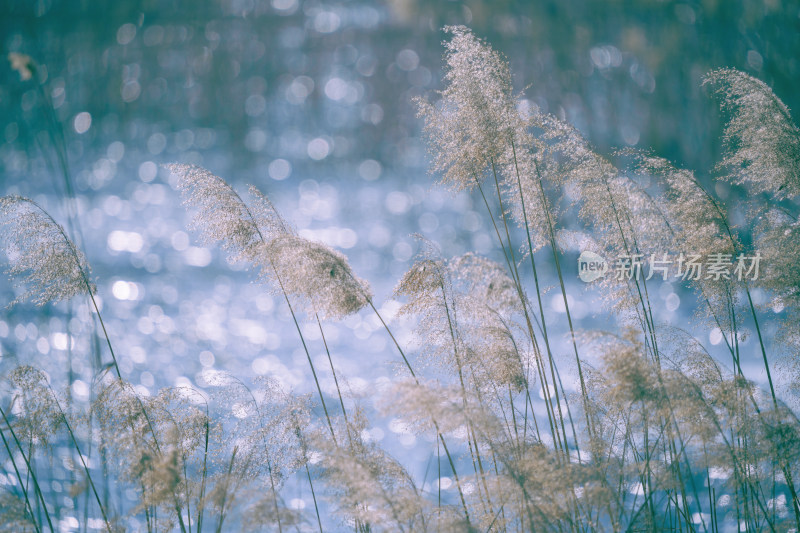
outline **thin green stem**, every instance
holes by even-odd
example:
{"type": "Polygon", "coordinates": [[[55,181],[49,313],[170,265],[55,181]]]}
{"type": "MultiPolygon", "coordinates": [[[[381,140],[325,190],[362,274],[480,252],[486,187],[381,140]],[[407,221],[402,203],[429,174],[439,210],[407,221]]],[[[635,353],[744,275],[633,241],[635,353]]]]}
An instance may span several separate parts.
{"type": "Polygon", "coordinates": [[[30,460],[18,438],[4,410],[0,406],[0,413],[6,426],[11,434],[14,441],[23,459],[34,486],[35,493],[41,503],[49,527],[52,533],[56,531],[53,526],[52,520],[42,493],[35,470],[32,466],[30,460]]]}
{"type": "Polygon", "coordinates": [[[12,450],[5,436],[4,430],[0,429],[0,439],[2,439],[4,446],[11,462],[20,487],[22,491],[27,509],[30,517],[31,523],[34,527],[37,533],[40,533],[41,531],[34,512],[30,502],[27,489],[20,473],[12,450]]]}

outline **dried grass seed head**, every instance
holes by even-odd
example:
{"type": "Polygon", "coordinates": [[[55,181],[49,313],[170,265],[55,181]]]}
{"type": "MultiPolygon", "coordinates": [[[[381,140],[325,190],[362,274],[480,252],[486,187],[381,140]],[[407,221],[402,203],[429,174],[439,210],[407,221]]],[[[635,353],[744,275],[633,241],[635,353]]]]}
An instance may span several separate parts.
{"type": "MultiPolygon", "coordinates": [[[[683,253],[686,260],[695,256],[708,263],[713,257],[728,256],[735,266],[743,248],[729,223],[726,208],[704,189],[691,171],[678,168],[665,159],[638,151],[628,151],[633,155],[637,172],[645,173],[655,177],[664,188],[664,198],[659,203],[664,228],[661,249],[683,253]]],[[[698,308],[698,315],[711,319],[727,332],[734,327],[729,307],[738,305],[740,284],[735,274],[728,279],[721,277],[717,279],[704,274],[691,279],[691,284],[706,304],[698,308]]],[[[674,276],[685,275],[678,271],[679,266],[676,262],[673,266],[674,276]]]]}
{"type": "Polygon", "coordinates": [[[430,295],[431,292],[439,291],[445,283],[443,265],[439,262],[432,259],[422,258],[414,263],[410,269],[405,273],[398,283],[394,291],[395,297],[402,296],[408,296],[413,304],[413,298],[425,295],[430,295]]]}
{"type": "Polygon", "coordinates": [[[89,278],[90,272],[89,266],[84,256],[70,239],[62,227],[34,201],[20,196],[5,196],[0,199],[0,237],[5,245],[5,251],[9,261],[9,266],[6,271],[18,286],[24,287],[24,292],[10,304],[12,305],[30,298],[37,305],[69,299],[79,294],[94,293],[95,289],[89,278]]]}
{"type": "Polygon", "coordinates": [[[767,192],[779,199],[796,197],[800,192],[800,130],[793,121],[788,108],[764,82],[735,69],[717,69],[705,76],[704,85],[709,85],[720,100],[722,109],[730,114],[723,138],[726,153],[719,166],[726,172],[725,178],[737,184],[748,184],[757,192],[767,192]]]}
{"type": "Polygon", "coordinates": [[[309,313],[318,313],[321,317],[340,318],[356,312],[366,305],[372,297],[368,284],[353,273],[345,256],[325,245],[299,237],[277,211],[269,199],[253,186],[248,189],[254,201],[249,205],[222,179],[201,167],[175,164],[166,167],[179,176],[178,187],[182,192],[185,204],[197,210],[192,225],[201,231],[206,242],[220,242],[232,259],[252,262],[260,268],[262,277],[290,295],[298,296],[309,313]]]}
{"type": "Polygon", "coordinates": [[[468,253],[448,261],[448,269],[457,282],[464,285],[464,293],[473,295],[489,307],[507,316],[522,310],[518,291],[515,283],[507,273],[507,269],[496,262],[473,253],[468,253]]]}
{"type": "Polygon", "coordinates": [[[734,254],[735,245],[725,233],[726,215],[725,209],[703,188],[691,171],[676,167],[667,160],[640,151],[627,153],[634,155],[637,172],[646,173],[658,179],[665,187],[665,197],[663,203],[664,222],[668,225],[666,234],[671,234],[674,242],[673,249],[705,255],[716,252],[734,254]]]}
{"type": "Polygon", "coordinates": [[[418,233],[411,235],[420,242],[420,247],[414,262],[409,270],[402,277],[395,288],[393,294],[395,298],[402,296],[408,297],[408,302],[400,312],[416,312],[442,298],[441,291],[446,291],[450,284],[446,263],[442,257],[438,245],[418,233]]]}
{"type": "Polygon", "coordinates": [[[354,523],[369,524],[369,528],[376,531],[419,530],[422,524],[420,518],[429,505],[418,492],[411,477],[399,463],[373,442],[365,442],[360,437],[359,425],[366,430],[367,421],[355,424],[354,435],[347,446],[337,446],[326,438],[315,440],[314,445],[322,454],[322,477],[333,490],[328,496],[337,514],[354,523]]]}
{"type": "Polygon", "coordinates": [[[56,434],[65,420],[54,392],[50,387],[48,376],[42,371],[27,364],[16,368],[9,373],[7,377],[8,382],[14,389],[13,409],[14,417],[13,424],[18,436],[25,441],[42,445],[46,445],[57,442],[56,434]]]}
{"type": "Polygon", "coordinates": [[[209,244],[219,242],[233,261],[252,260],[257,247],[275,236],[272,231],[281,225],[275,220],[280,218],[265,197],[259,195],[259,208],[256,215],[229,184],[209,171],[199,166],[178,164],[172,164],[165,167],[178,176],[178,187],[181,192],[185,205],[196,210],[191,223],[192,228],[200,231],[205,242],[209,244]]]}
{"type": "Polygon", "coordinates": [[[278,283],[287,294],[298,297],[308,313],[318,313],[321,318],[339,319],[357,312],[371,301],[372,293],[368,283],[354,274],[346,257],[341,253],[322,243],[312,241],[293,235],[286,235],[276,238],[268,245],[262,248],[259,259],[263,277],[278,283]]]}
{"type": "Polygon", "coordinates": [[[434,104],[422,99],[417,100],[419,116],[425,120],[424,130],[433,160],[433,170],[442,173],[443,182],[458,190],[472,187],[488,168],[501,157],[521,122],[515,106],[509,69],[506,60],[486,43],[474,36],[470,30],[462,26],[451,26],[444,29],[453,37],[445,43],[445,87],[440,93],[440,101],[434,104]]]}
{"type": "Polygon", "coordinates": [[[781,209],[772,209],[767,212],[754,230],[756,247],[763,257],[761,262],[762,266],[759,273],[759,279],[755,281],[758,286],[768,290],[775,299],[771,302],[775,308],[786,307],[796,312],[800,312],[800,271],[797,267],[800,262],[800,221],[781,209]]]}
{"type": "Polygon", "coordinates": [[[515,137],[515,143],[506,147],[506,151],[500,162],[500,173],[506,205],[510,206],[511,214],[519,226],[526,228],[526,236],[530,236],[530,244],[534,252],[546,245],[549,238],[550,221],[557,219],[558,211],[554,203],[548,201],[545,191],[548,181],[548,165],[544,159],[546,152],[544,144],[527,131],[520,131],[515,137]]]}
{"type": "MultiPolygon", "coordinates": [[[[539,131],[545,146],[540,156],[544,160],[548,179],[570,191],[570,195],[579,206],[579,215],[592,230],[596,241],[601,242],[614,255],[634,253],[633,244],[634,233],[653,231],[648,225],[652,218],[651,205],[635,184],[606,159],[595,151],[577,129],[553,116],[537,113],[530,120],[533,128],[539,131]]],[[[642,248],[647,240],[640,238],[642,248]]]]}

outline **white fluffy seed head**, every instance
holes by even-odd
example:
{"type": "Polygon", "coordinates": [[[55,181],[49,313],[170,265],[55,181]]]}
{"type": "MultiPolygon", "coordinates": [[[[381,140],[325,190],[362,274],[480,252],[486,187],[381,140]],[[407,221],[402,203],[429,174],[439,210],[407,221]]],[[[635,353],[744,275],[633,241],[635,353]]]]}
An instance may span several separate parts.
{"type": "Polygon", "coordinates": [[[24,287],[24,292],[10,304],[29,299],[38,305],[69,299],[79,294],[94,292],[95,288],[89,279],[90,269],[84,256],[69,238],[63,228],[58,224],[37,204],[31,200],[20,196],[5,196],[0,199],[0,227],[3,231],[1,235],[9,265],[6,271],[17,286],[24,287]]]}
{"type": "Polygon", "coordinates": [[[307,312],[319,314],[320,318],[339,319],[357,312],[371,301],[372,294],[368,283],[355,275],[344,255],[322,243],[311,241],[292,234],[288,234],[276,238],[261,249],[258,260],[264,276],[278,285],[289,295],[297,297],[307,312]]]}
{"type": "Polygon", "coordinates": [[[788,108],[765,83],[742,72],[732,69],[718,69],[709,73],[704,80],[704,85],[710,85],[720,100],[721,106],[729,115],[723,139],[726,150],[725,155],[719,166],[726,178],[734,183],[748,185],[758,192],[769,192],[778,199],[792,198],[800,195],[800,130],[792,119],[788,108]]]}
{"type": "Polygon", "coordinates": [[[207,242],[220,242],[233,260],[244,260],[260,268],[262,278],[287,295],[296,297],[307,312],[319,314],[321,318],[341,318],[356,312],[366,305],[372,296],[368,283],[354,275],[345,255],[321,243],[310,241],[299,236],[280,215],[267,197],[252,185],[249,190],[252,202],[248,204],[223,179],[200,167],[174,164],[166,166],[179,177],[178,186],[183,195],[185,204],[197,210],[192,225],[200,231],[207,242]]]}
{"type": "Polygon", "coordinates": [[[500,159],[521,123],[513,98],[510,72],[506,60],[486,43],[477,38],[466,27],[456,26],[444,28],[452,37],[450,41],[444,43],[446,64],[445,89],[440,92],[440,99],[435,105],[423,99],[417,99],[419,116],[425,119],[425,131],[433,161],[433,171],[442,173],[443,182],[458,190],[473,187],[491,165],[500,159]]]}
{"type": "Polygon", "coordinates": [[[200,166],[172,164],[165,167],[178,176],[178,186],[186,206],[195,210],[191,225],[193,229],[199,230],[205,243],[220,243],[233,261],[250,260],[256,246],[270,235],[263,235],[262,230],[250,209],[230,185],[221,178],[200,166]]]}

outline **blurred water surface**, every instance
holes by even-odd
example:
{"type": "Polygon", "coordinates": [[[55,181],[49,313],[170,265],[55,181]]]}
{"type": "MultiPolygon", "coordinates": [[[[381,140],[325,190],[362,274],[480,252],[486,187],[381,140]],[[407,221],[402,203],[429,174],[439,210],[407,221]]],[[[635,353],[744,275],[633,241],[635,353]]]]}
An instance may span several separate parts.
{"type": "MultiPolygon", "coordinates": [[[[640,146],[695,170],[706,184],[720,153],[720,114],[700,84],[703,74],[716,67],[735,67],[766,81],[793,110],[800,105],[797,84],[800,65],[800,6],[796,2],[758,1],[444,1],[397,0],[388,2],[275,0],[102,2],[39,0],[34,2],[7,0],[0,7],[3,51],[30,55],[39,67],[27,82],[5,62],[0,71],[0,193],[33,197],[63,223],[67,221],[63,175],[50,132],[63,132],[67,167],[75,188],[82,244],[93,269],[111,338],[117,347],[123,374],[148,395],[167,385],[203,385],[203,369],[224,369],[245,380],[269,374],[297,392],[312,392],[313,382],[285,305],[240,265],[230,265],[218,249],[204,247],[191,230],[172,177],[160,165],[176,161],[203,165],[244,192],[248,182],[258,186],[305,237],[323,241],[345,252],[356,272],[372,284],[378,306],[391,318],[399,305],[390,299],[394,283],[410,265],[418,244],[409,234],[418,232],[440,243],[445,256],[474,251],[501,259],[480,199],[443,190],[427,172],[427,158],[412,100],[440,87],[443,24],[466,24],[509,58],[517,89],[530,105],[571,121],[606,155],[613,147],[640,146]]],[[[86,401],[92,380],[90,320],[87,306],[61,304],[40,309],[25,304],[4,310],[0,318],[1,364],[31,363],[46,369],[55,383],[65,383],[67,364],[72,365],[75,398],[86,401]]],[[[334,360],[352,395],[372,407],[372,393],[394,378],[397,356],[376,319],[366,312],[324,327],[334,360]]],[[[422,481],[432,444],[419,442],[400,425],[371,411],[372,433],[422,481]]],[[[666,282],[658,291],[660,320],[681,322],[691,314],[692,296],[666,282]]],[[[569,286],[579,327],[613,327],[613,319],[602,312],[576,281],[569,286]]],[[[325,368],[324,349],[315,323],[302,325],[320,368],[325,368]]],[[[395,319],[392,326],[413,354],[412,322],[395,319]]],[[[550,306],[556,333],[565,333],[559,297],[550,306]]],[[[322,369],[322,389],[334,396],[333,377],[322,369]]],[[[15,299],[10,284],[0,284],[0,303],[15,299]]],[[[740,191],[718,187],[717,193],[734,201],[740,191]]]]}

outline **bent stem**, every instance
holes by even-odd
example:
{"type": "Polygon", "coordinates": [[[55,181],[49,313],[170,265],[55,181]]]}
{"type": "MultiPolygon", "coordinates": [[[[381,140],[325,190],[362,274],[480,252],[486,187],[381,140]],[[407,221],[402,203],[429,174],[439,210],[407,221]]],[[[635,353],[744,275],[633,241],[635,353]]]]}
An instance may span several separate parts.
{"type": "MultiPolygon", "coordinates": [[[[314,365],[303,334],[299,325],[299,322],[292,306],[280,275],[271,256],[267,256],[269,264],[278,282],[282,294],[288,307],[308,361],[326,419],[334,443],[336,443],[336,438],[333,426],[321,389],[314,365]]],[[[240,196],[227,182],[220,178],[216,177],[219,183],[228,189],[232,195],[236,198],[249,218],[256,232],[261,243],[265,246],[268,244],[256,221],[256,219],[250,209],[240,196]]]]}
{"type": "Polygon", "coordinates": [[[38,477],[30,462],[28,455],[26,453],[6,415],[5,411],[0,406],[0,415],[8,428],[25,464],[34,486],[34,490],[43,508],[47,522],[51,532],[56,533],[54,527],[38,481],[38,477]]]}
{"type": "Polygon", "coordinates": [[[336,388],[342,411],[348,436],[348,439],[352,441],[352,437],[350,433],[350,426],[340,387],[330,352],[320,319],[317,313],[315,311],[315,318],[317,322],[326,352],[332,374],[336,388]]]}
{"type": "MultiPolygon", "coordinates": [[[[745,278],[744,283],[744,289],[748,302],[748,309],[753,319],[759,343],[759,347],[769,386],[773,408],[777,411],[779,407],[762,333],[749,286],[745,278]]],[[[725,212],[714,197],[708,192],[696,178],[691,177],[692,184],[712,205],[726,233],[728,240],[735,251],[741,252],[734,235],[725,212]]],[[[791,469],[783,456],[778,456],[779,463],[792,499],[792,505],[796,526],[800,532],[800,498],[794,485],[791,469]]],[[[731,353],[739,373],[743,377],[738,355],[731,348],[731,353]]],[[[710,301],[705,298],[711,312],[718,324],[720,323],[711,307],[710,301]]],[[[757,412],[760,412],[751,391],[750,398],[757,412]]],[[[738,352],[738,338],[734,338],[733,342],[738,352]]],[[[730,349],[730,343],[725,339],[730,349]]],[[[731,308],[731,313],[735,312],[731,308]]]]}
{"type": "MultiPolygon", "coordinates": [[[[553,435],[554,447],[562,450],[567,461],[569,461],[568,453],[562,445],[562,439],[565,446],[566,440],[564,430],[563,417],[561,421],[561,433],[558,432],[557,427],[553,394],[551,392],[542,356],[534,330],[532,321],[528,312],[527,300],[522,289],[518,271],[511,250],[507,252],[506,245],[501,235],[485,194],[477,176],[473,176],[486,208],[493,226],[511,277],[514,282],[516,291],[521,304],[529,335],[534,351],[534,358],[540,381],[551,433],[553,435]]],[[[526,371],[525,382],[527,400],[530,400],[528,375],[526,371]]],[[[527,435],[527,410],[528,406],[526,403],[523,436],[527,435]]],[[[531,414],[535,421],[535,416],[531,404],[531,414]]],[[[508,246],[509,250],[511,246],[510,240],[508,246]]]]}
{"type": "Polygon", "coordinates": [[[39,525],[29,499],[28,491],[20,473],[15,459],[14,458],[14,454],[6,438],[4,431],[0,428],[0,439],[2,439],[4,447],[10,459],[18,482],[23,494],[27,510],[32,524],[37,533],[41,532],[39,525]]]}
{"type": "MultiPolygon", "coordinates": [[[[118,378],[122,380],[121,372],[106,328],[96,300],[93,293],[93,289],[86,272],[81,264],[80,257],[74,245],[65,233],[63,228],[54,220],[50,214],[35,202],[29,199],[24,200],[37,208],[58,230],[68,247],[77,267],[100,324],[112,359],[112,365],[118,378]]],[[[155,444],[158,451],[160,451],[160,447],[155,429],[144,405],[138,395],[134,395],[143,415],[147,423],[155,444]]],[[[179,511],[178,516],[182,531],[185,531],[185,525],[183,521],[182,515],[179,511]]]]}
{"type": "MultiPolygon", "coordinates": [[[[447,446],[446,442],[435,417],[431,416],[431,419],[451,468],[466,519],[468,524],[470,523],[469,513],[459,477],[456,469],[454,461],[447,446]]],[[[419,386],[420,382],[413,370],[413,369],[404,352],[392,332],[368,295],[365,294],[366,299],[369,304],[393,342],[401,356],[407,368],[415,382],[419,386]]]]}
{"type": "MultiPolygon", "coordinates": [[[[543,203],[545,216],[548,226],[548,236],[550,241],[550,245],[558,278],[568,324],[572,346],[574,351],[581,389],[581,393],[584,405],[586,423],[590,438],[594,438],[594,430],[590,415],[588,393],[586,388],[582,365],[579,355],[574,327],[567,297],[563,274],[558,256],[557,247],[553,222],[547,205],[547,201],[543,186],[541,174],[537,161],[534,158],[534,164],[537,175],[537,182],[543,203]]],[[[517,165],[515,156],[515,167],[517,165]]]]}
{"type": "Polygon", "coordinates": [[[92,477],[70,423],[57,398],[48,384],[48,389],[52,398],[56,405],[67,430],[71,441],[78,455],[90,486],[108,531],[112,533],[112,528],[110,523],[104,506],[97,491],[92,477]]]}

